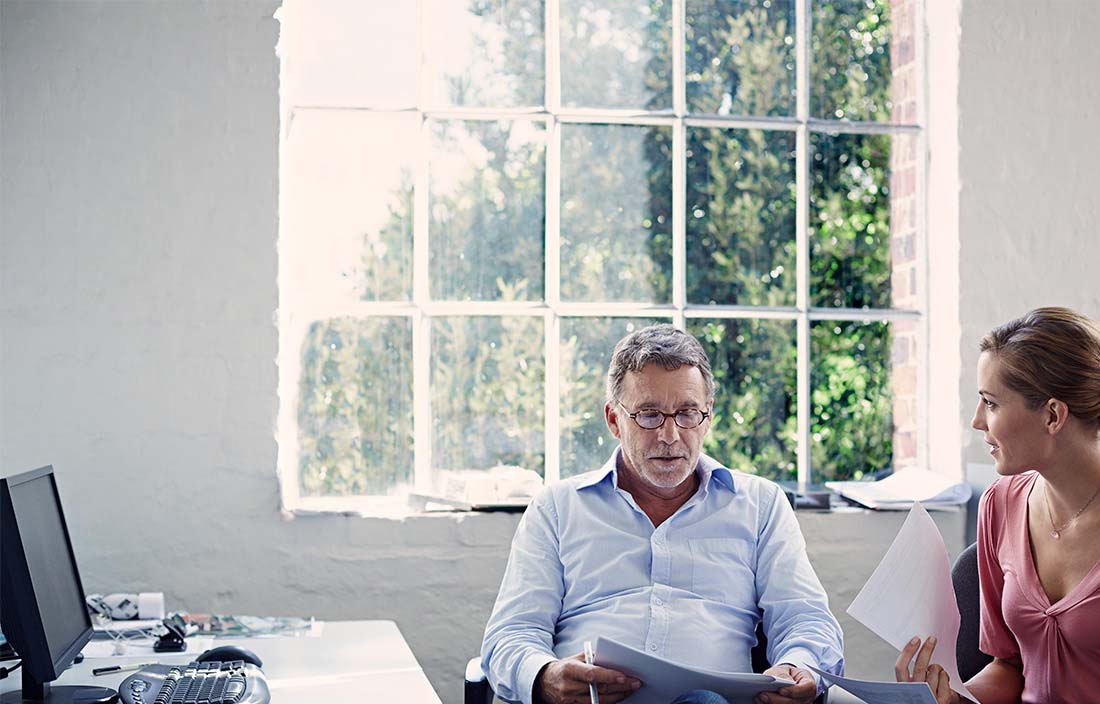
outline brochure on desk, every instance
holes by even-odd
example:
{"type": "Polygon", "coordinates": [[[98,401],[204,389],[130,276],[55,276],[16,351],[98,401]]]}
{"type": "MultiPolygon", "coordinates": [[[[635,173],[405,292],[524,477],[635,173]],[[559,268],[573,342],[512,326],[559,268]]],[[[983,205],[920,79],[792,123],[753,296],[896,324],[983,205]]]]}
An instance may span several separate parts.
{"type": "Polygon", "coordinates": [[[665,704],[686,691],[693,689],[708,689],[723,695],[732,703],[751,702],[754,696],[761,692],[777,691],[792,682],[767,675],[751,673],[723,673],[694,668],[655,657],[608,638],[600,637],[595,640],[594,664],[616,670],[637,678],[643,682],[643,686],[628,699],[631,704],[665,704]]]}

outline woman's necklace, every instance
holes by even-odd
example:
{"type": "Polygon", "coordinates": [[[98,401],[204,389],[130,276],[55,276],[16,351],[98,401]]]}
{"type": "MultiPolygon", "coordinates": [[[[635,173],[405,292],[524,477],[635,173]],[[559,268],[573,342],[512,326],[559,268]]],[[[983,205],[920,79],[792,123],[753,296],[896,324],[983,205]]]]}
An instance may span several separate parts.
{"type": "Polygon", "coordinates": [[[1067,521],[1061,526],[1057,526],[1054,521],[1048,494],[1046,481],[1044,481],[1043,491],[1044,501],[1048,513],[1048,517],[1051,527],[1051,537],[1056,540],[1060,538],[1062,532],[1072,525],[1077,518],[1078,518],[1100,493],[1100,486],[1079,510],[1067,521]]]}

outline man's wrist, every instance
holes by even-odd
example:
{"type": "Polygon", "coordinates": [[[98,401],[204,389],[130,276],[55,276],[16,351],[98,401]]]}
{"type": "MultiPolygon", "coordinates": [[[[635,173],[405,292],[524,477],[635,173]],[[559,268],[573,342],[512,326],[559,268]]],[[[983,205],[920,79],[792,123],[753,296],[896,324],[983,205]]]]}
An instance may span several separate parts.
{"type": "Polygon", "coordinates": [[[548,668],[558,660],[550,659],[542,664],[536,673],[532,684],[531,695],[531,700],[532,704],[545,704],[547,701],[544,695],[543,678],[546,673],[548,668]]]}

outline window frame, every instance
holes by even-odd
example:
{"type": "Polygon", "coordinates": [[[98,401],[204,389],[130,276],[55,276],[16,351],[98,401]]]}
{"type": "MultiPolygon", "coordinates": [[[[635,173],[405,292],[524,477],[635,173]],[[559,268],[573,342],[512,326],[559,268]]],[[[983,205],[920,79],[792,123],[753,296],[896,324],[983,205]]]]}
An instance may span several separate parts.
{"type": "MultiPolygon", "coordinates": [[[[280,92],[280,211],[279,358],[278,464],[283,508],[288,511],[345,511],[398,516],[408,512],[401,496],[304,496],[300,495],[297,411],[301,345],[310,324],[324,318],[391,316],[410,318],[412,325],[414,460],[412,492],[426,494],[432,486],[431,319],[440,316],[530,316],[544,319],[544,397],[545,483],[560,478],[559,404],[560,400],[560,326],[563,317],[664,317],[683,330],[691,319],[763,319],[795,321],[797,346],[796,399],[811,398],[811,324],[817,321],[915,321],[920,359],[918,366],[916,464],[924,467],[928,454],[928,325],[927,140],[923,1],[913,0],[912,30],[918,79],[911,88],[916,99],[916,120],[911,123],[881,123],[811,118],[811,0],[795,0],[795,116],[759,117],[688,114],[686,106],[685,33],[687,0],[672,0],[672,111],[578,109],[561,106],[559,0],[545,0],[545,106],[537,108],[491,109],[424,105],[433,71],[424,56],[424,0],[417,0],[417,105],[384,107],[293,104],[286,90],[280,92]],[[285,214],[296,205],[286,197],[286,136],[296,110],[350,110],[384,114],[413,113],[420,122],[415,150],[412,300],[407,302],[355,301],[312,307],[301,305],[282,280],[283,258],[288,237],[285,214]],[[429,147],[433,121],[455,119],[481,121],[528,119],[544,122],[546,138],[545,162],[544,295],[542,302],[432,301],[429,276],[429,147]],[[567,124],[598,125],[666,126],[672,130],[672,302],[667,304],[617,302],[605,303],[561,301],[560,287],[561,128],[567,124]],[[687,129],[699,127],[793,132],[795,139],[796,287],[793,307],[688,304],[686,288],[687,129]],[[815,134],[908,135],[917,141],[915,214],[917,292],[915,308],[834,308],[810,306],[810,245],[811,135],[815,134]]],[[[811,403],[797,403],[797,479],[803,483],[811,481],[811,403]]],[[[294,11],[282,16],[283,23],[293,22],[294,11]]]]}

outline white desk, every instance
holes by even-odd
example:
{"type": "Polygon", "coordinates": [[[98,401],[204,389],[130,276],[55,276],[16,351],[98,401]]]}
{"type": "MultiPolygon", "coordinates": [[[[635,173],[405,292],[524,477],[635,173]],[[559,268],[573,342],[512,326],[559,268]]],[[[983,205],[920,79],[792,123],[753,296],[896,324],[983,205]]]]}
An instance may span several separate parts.
{"type": "MultiPolygon", "coordinates": [[[[261,659],[274,704],[316,704],[322,702],[335,704],[396,701],[418,704],[442,704],[394,622],[390,621],[325,621],[321,637],[218,638],[213,645],[240,645],[253,651],[261,659]]],[[[90,658],[68,670],[56,684],[92,684],[116,689],[131,672],[97,676],[90,675],[92,667],[151,661],[148,656],[90,658]]],[[[165,653],[154,656],[158,662],[187,664],[195,655],[165,653]]],[[[21,674],[17,671],[0,683],[0,692],[19,689],[21,674]]]]}

